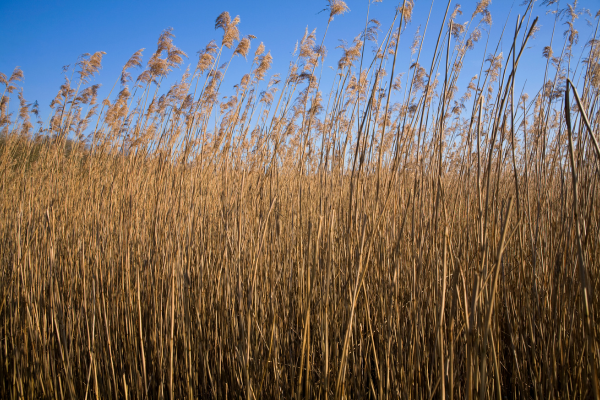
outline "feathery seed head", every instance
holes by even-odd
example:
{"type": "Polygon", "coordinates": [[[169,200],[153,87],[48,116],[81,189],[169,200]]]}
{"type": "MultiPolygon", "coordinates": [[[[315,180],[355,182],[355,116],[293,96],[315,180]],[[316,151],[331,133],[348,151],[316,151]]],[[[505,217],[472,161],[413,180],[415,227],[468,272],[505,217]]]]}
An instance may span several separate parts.
{"type": "Polygon", "coordinates": [[[263,79],[266,73],[271,66],[273,58],[272,57],[269,50],[269,52],[263,56],[260,57],[260,62],[258,67],[256,68],[255,73],[256,79],[259,81],[263,79]]]}
{"type": "Polygon", "coordinates": [[[499,55],[495,56],[490,54],[486,60],[486,61],[490,63],[490,67],[484,71],[489,74],[490,78],[490,88],[492,83],[494,83],[497,79],[499,75],[500,68],[502,67],[503,54],[502,51],[499,55]]]}
{"type": "Polygon", "coordinates": [[[243,38],[242,38],[235,50],[233,54],[234,55],[240,55],[246,58],[249,51],[251,42],[251,38],[247,36],[243,38]]]}
{"type": "Polygon", "coordinates": [[[172,46],[171,50],[168,53],[167,60],[170,65],[170,66],[174,66],[177,67],[183,63],[183,57],[187,58],[187,54],[181,50],[173,46],[172,46]]]}
{"type": "Polygon", "coordinates": [[[143,84],[148,84],[152,81],[154,80],[154,79],[149,69],[145,70],[140,74],[136,80],[136,84],[140,85],[143,84]]]}
{"type": "Polygon", "coordinates": [[[394,80],[392,87],[393,90],[397,91],[401,90],[402,86],[402,80],[404,73],[399,73],[394,80]]]}
{"type": "Polygon", "coordinates": [[[21,89],[18,94],[19,103],[20,103],[19,113],[19,117],[23,120],[29,120],[29,105],[27,105],[26,101],[23,95],[23,89],[21,89]]]}
{"type": "Polygon", "coordinates": [[[314,55],[314,49],[316,37],[316,28],[308,35],[308,27],[306,27],[304,36],[300,43],[300,49],[299,58],[312,58],[314,55]]]}
{"type": "Polygon", "coordinates": [[[422,39],[422,36],[418,33],[420,33],[420,25],[415,33],[412,44],[411,45],[411,54],[415,54],[420,43],[422,39]]]}
{"type": "Polygon", "coordinates": [[[232,21],[229,12],[225,11],[217,17],[215,24],[215,29],[223,29],[223,34],[222,45],[228,48],[232,47],[234,41],[239,41],[239,31],[237,27],[240,22],[239,16],[236,16],[232,21]]]}
{"type": "Polygon", "coordinates": [[[376,19],[372,19],[368,22],[366,30],[363,32],[362,36],[362,40],[365,41],[376,41],[380,30],[381,23],[376,19]]]}
{"type": "Polygon", "coordinates": [[[450,18],[450,21],[454,21],[455,20],[457,16],[462,15],[463,13],[461,9],[461,5],[460,4],[456,4],[450,18]]]}
{"type": "Polygon", "coordinates": [[[145,50],[142,48],[133,54],[124,66],[122,70],[120,81],[121,85],[125,85],[129,81],[131,80],[131,76],[128,70],[134,67],[141,67],[142,63],[141,64],[142,58],[142,52],[145,50]]]}
{"type": "Polygon", "coordinates": [[[127,62],[123,68],[125,70],[135,67],[141,67],[142,63],[141,64],[142,58],[142,54],[145,49],[143,48],[135,52],[127,62]]]}
{"type": "Polygon", "coordinates": [[[162,31],[159,37],[157,45],[157,49],[155,54],[159,56],[163,51],[165,51],[169,52],[172,46],[172,39],[174,36],[172,32],[174,28],[170,27],[162,31]]]}
{"type": "Polygon", "coordinates": [[[471,34],[469,38],[466,43],[466,48],[470,50],[474,49],[474,44],[478,42],[480,40],[481,36],[481,31],[479,28],[475,28],[471,34]]]}
{"type": "Polygon", "coordinates": [[[231,18],[229,13],[227,11],[223,11],[217,18],[215,22],[215,29],[223,29],[224,33],[227,29],[227,28],[231,22],[231,18]]]}
{"type": "Polygon", "coordinates": [[[329,22],[333,21],[334,16],[339,15],[341,15],[349,11],[350,11],[348,7],[344,1],[340,0],[328,0],[327,2],[328,4],[326,9],[329,10],[330,15],[329,18],[329,22]]]}
{"type": "Polygon", "coordinates": [[[166,60],[159,57],[155,57],[155,54],[149,61],[148,64],[149,70],[151,77],[166,76],[170,71],[169,64],[166,60]]]}
{"type": "Polygon", "coordinates": [[[577,44],[579,39],[579,30],[575,29],[574,25],[572,21],[566,21],[565,24],[568,25],[568,29],[564,32],[564,37],[566,37],[568,42],[570,47],[571,46],[577,44]]]}
{"type": "Polygon", "coordinates": [[[402,6],[398,7],[398,11],[402,16],[403,17],[405,22],[409,22],[412,20],[412,16],[414,5],[414,0],[405,0],[402,6]]]}
{"type": "Polygon", "coordinates": [[[214,61],[214,55],[217,51],[217,43],[213,40],[208,43],[206,47],[198,52],[199,56],[199,60],[196,69],[202,74],[211,67],[214,61]]]}
{"type": "Polygon", "coordinates": [[[466,29],[468,22],[466,22],[463,24],[458,23],[450,21],[451,26],[451,30],[452,36],[456,39],[454,40],[458,40],[461,36],[466,30],[466,29]]]}
{"type": "Polygon", "coordinates": [[[355,61],[359,58],[361,54],[361,50],[363,42],[360,39],[360,35],[354,39],[354,45],[349,48],[344,40],[339,46],[335,48],[343,48],[343,54],[342,58],[338,62],[338,69],[342,70],[347,67],[351,67],[355,61]]]}
{"type": "Polygon", "coordinates": [[[102,51],[98,51],[91,55],[87,53],[80,56],[79,60],[76,65],[80,68],[78,72],[82,82],[87,82],[92,76],[98,72],[101,67],[102,58],[106,53],[102,51]]]}
{"type": "Polygon", "coordinates": [[[264,53],[265,49],[263,42],[261,42],[258,47],[254,54],[254,58],[253,63],[258,63],[259,59],[257,58],[260,56],[264,53]]]}
{"type": "Polygon", "coordinates": [[[21,81],[24,79],[24,75],[22,70],[17,65],[13,71],[9,80],[8,79],[8,83],[19,81],[21,81]]]}
{"type": "Polygon", "coordinates": [[[491,4],[491,0],[481,0],[477,2],[475,11],[474,11],[472,15],[472,19],[479,14],[484,14],[485,12],[489,12],[488,9],[489,5],[491,4]]]}
{"type": "Polygon", "coordinates": [[[35,101],[32,106],[31,112],[37,117],[39,117],[39,105],[38,101],[35,101]]]}
{"type": "Polygon", "coordinates": [[[0,100],[0,125],[2,125],[7,122],[7,118],[8,104],[9,99],[7,96],[3,96],[0,100]]]}

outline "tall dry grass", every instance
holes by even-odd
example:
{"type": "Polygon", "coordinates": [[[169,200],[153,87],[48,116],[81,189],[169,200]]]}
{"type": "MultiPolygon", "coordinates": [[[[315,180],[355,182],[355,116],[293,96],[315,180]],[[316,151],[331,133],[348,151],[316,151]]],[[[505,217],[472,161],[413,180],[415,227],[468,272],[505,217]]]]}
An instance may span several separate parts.
{"type": "MultiPolygon", "coordinates": [[[[306,30],[286,77],[266,77],[273,59],[261,43],[252,55],[253,36],[240,37],[239,20],[224,12],[215,20],[224,37],[199,53],[198,64],[162,95],[162,81],[184,61],[185,54],[174,45],[172,31],[165,30],[145,67],[130,89],[132,67],[143,66],[141,49],[127,63],[107,100],[97,104],[98,85],[89,84],[101,67],[103,52],[82,55],[74,70],[77,80],[65,82],[53,102],[51,120],[34,127],[38,107],[27,104],[20,91],[18,116],[9,114],[9,103],[23,74],[18,68],[11,77],[0,75],[3,86],[0,152],[0,398],[143,398],[480,398],[599,398],[598,380],[600,316],[595,298],[600,282],[599,126],[600,50],[596,28],[580,63],[573,55],[579,11],[570,5],[556,14],[555,30],[567,28],[561,50],[543,49],[544,86],[531,99],[514,86],[522,54],[528,50],[537,27],[536,7],[529,3],[522,16],[510,19],[503,33],[513,44],[504,55],[488,41],[485,61],[468,58],[491,18],[487,1],[480,1],[467,24],[458,24],[460,9],[448,7],[439,30],[426,24],[413,43],[414,65],[402,76],[395,68],[399,37],[411,20],[413,2],[402,0],[392,26],[383,30],[368,15],[361,36],[345,46],[330,90],[319,85],[325,38],[306,30]],[[225,101],[218,100],[228,67],[237,55],[252,58],[251,68],[225,101]],[[481,70],[459,97],[457,84],[464,62],[480,62],[481,70]],[[424,35],[437,37],[431,61],[421,58],[424,35]]],[[[342,1],[328,1],[329,23],[348,10],[342,1]]]]}

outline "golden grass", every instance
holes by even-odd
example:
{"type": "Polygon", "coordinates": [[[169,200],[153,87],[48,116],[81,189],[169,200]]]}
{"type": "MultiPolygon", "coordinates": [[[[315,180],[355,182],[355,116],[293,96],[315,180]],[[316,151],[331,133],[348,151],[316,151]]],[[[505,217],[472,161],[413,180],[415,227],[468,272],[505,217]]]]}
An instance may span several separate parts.
{"type": "MultiPolygon", "coordinates": [[[[170,30],[164,32],[144,71],[129,90],[130,68],[142,65],[140,49],[122,69],[118,93],[96,105],[97,88],[87,83],[100,70],[103,52],[82,56],[76,67],[77,83],[65,82],[52,105],[51,122],[34,130],[28,115],[37,115],[21,94],[19,116],[8,114],[9,97],[24,74],[0,75],[3,86],[0,155],[0,398],[172,398],[481,398],[598,398],[600,314],[594,300],[600,284],[600,184],[598,40],[588,42],[586,63],[579,66],[576,86],[564,72],[576,40],[576,10],[570,10],[564,48],[554,56],[545,49],[545,86],[531,100],[515,92],[514,81],[520,59],[537,27],[531,4],[516,21],[512,48],[503,55],[493,51],[460,99],[455,86],[464,62],[490,19],[487,1],[479,2],[469,24],[457,29],[458,10],[447,8],[429,70],[420,58],[423,42],[418,36],[412,45],[418,61],[403,76],[394,71],[398,36],[412,17],[413,1],[403,1],[392,26],[381,34],[373,57],[360,37],[344,47],[337,77],[328,93],[321,93],[319,71],[325,52],[314,31],[306,33],[286,77],[263,82],[273,60],[261,43],[248,72],[230,97],[219,102],[221,85],[234,55],[249,55],[252,36],[239,39],[238,20],[223,12],[215,23],[225,34],[220,46],[213,41],[200,53],[198,65],[161,96],[160,83],[184,61],[170,30]]],[[[329,1],[329,23],[348,9],[343,1],[329,1]]],[[[378,23],[367,16],[363,36],[374,41],[378,23]]]]}

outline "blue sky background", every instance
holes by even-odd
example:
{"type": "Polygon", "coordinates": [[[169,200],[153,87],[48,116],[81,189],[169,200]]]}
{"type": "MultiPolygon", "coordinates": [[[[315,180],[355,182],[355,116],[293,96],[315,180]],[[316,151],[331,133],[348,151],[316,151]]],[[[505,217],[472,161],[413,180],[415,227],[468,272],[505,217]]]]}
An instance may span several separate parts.
{"type": "MultiPolygon", "coordinates": [[[[0,71],[9,76],[15,66],[20,66],[24,73],[24,95],[28,102],[39,101],[42,120],[46,121],[50,111],[49,105],[63,81],[62,66],[75,63],[80,54],[106,51],[102,71],[91,83],[102,83],[99,99],[103,99],[118,78],[122,67],[132,54],[140,48],[146,48],[143,57],[144,65],[156,48],[157,37],[165,29],[173,26],[174,44],[188,54],[189,58],[181,69],[172,73],[172,82],[179,79],[186,65],[191,64],[193,70],[197,61],[197,52],[213,38],[220,44],[221,32],[214,29],[215,18],[224,10],[241,17],[240,34],[257,36],[252,43],[251,55],[262,40],[275,60],[269,74],[280,73],[285,76],[296,41],[303,36],[305,28],[317,28],[317,43],[321,41],[328,19],[325,0],[283,1],[224,0],[220,1],[90,0],[46,0],[42,1],[0,0],[0,71]]],[[[541,56],[543,47],[549,44],[554,17],[546,14],[549,9],[536,2],[533,15],[539,16],[541,28],[524,55],[518,77],[518,88],[527,82],[525,91],[533,96],[541,86],[545,61],[541,56]]],[[[329,52],[324,66],[336,66],[341,52],[335,49],[341,38],[349,42],[364,29],[368,0],[348,0],[349,13],[335,18],[330,27],[325,44],[329,52]]],[[[493,19],[488,53],[494,51],[504,24],[508,18],[507,35],[512,37],[517,15],[525,10],[520,0],[493,0],[490,9],[493,19]]],[[[430,0],[416,0],[412,21],[402,37],[396,73],[407,71],[411,61],[409,46],[418,27],[424,28],[431,4],[430,0]]],[[[435,0],[429,28],[425,40],[425,52],[421,60],[427,69],[446,6],[446,0],[435,0]]],[[[458,95],[464,92],[468,79],[478,72],[487,37],[485,33],[476,49],[467,56],[458,95]]],[[[371,6],[371,16],[382,23],[381,39],[391,23],[398,1],[386,0],[371,6]]],[[[243,74],[249,71],[252,56],[247,61],[238,57],[230,67],[221,91],[227,95],[243,74]]],[[[580,41],[574,53],[578,55],[593,32],[596,20],[586,16],[579,19],[580,41]],[[585,17],[593,23],[594,27],[586,26],[585,17]]],[[[464,14],[456,20],[461,23],[469,20],[477,2],[473,0],[460,1],[464,14]]],[[[589,9],[594,16],[600,7],[598,0],[581,0],[577,6],[589,9]]],[[[560,51],[566,26],[559,25],[555,37],[554,52],[560,51]]],[[[325,70],[321,89],[327,94],[334,72],[325,70]]],[[[511,43],[506,39],[502,45],[505,56],[511,43]]],[[[142,70],[132,71],[134,80],[142,70]]],[[[568,3],[561,0],[561,8],[568,3]]],[[[225,53],[225,61],[232,53],[225,53]]],[[[18,102],[10,101],[13,108],[18,102]]]]}

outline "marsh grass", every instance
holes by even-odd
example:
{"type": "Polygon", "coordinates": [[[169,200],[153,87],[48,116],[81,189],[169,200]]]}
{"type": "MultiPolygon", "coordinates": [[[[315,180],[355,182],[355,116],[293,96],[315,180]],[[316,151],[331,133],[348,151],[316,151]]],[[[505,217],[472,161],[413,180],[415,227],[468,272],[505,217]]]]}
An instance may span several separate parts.
{"type": "MultiPolygon", "coordinates": [[[[373,56],[364,47],[375,39],[379,22],[366,19],[363,35],[345,46],[330,93],[320,93],[320,69],[325,54],[324,39],[307,29],[286,77],[265,78],[273,59],[261,43],[255,52],[250,70],[235,87],[235,93],[221,102],[219,90],[234,56],[247,57],[253,36],[239,37],[238,20],[223,12],[215,23],[224,35],[220,45],[213,41],[200,53],[198,65],[161,96],[161,81],[183,62],[184,53],[174,45],[171,29],[164,32],[152,57],[130,90],[131,68],[142,65],[140,49],[125,66],[111,96],[97,105],[97,86],[88,83],[101,67],[103,52],[83,55],[75,67],[76,82],[65,81],[53,103],[51,121],[34,128],[29,116],[38,112],[20,96],[19,116],[8,114],[9,97],[24,74],[0,75],[3,86],[0,152],[0,398],[248,398],[498,398],[598,398],[600,316],[595,298],[600,282],[598,103],[600,84],[599,45],[595,35],[586,46],[587,56],[577,67],[571,53],[577,38],[578,8],[570,6],[556,14],[556,24],[567,21],[564,46],[557,55],[545,48],[545,85],[530,101],[514,87],[520,59],[537,28],[532,3],[515,21],[511,48],[505,55],[492,51],[460,98],[456,87],[463,63],[491,20],[487,1],[480,1],[468,24],[459,24],[460,8],[447,8],[428,71],[418,61],[403,75],[394,72],[399,37],[412,17],[413,2],[402,1],[392,25],[380,34],[373,56]]],[[[327,26],[348,10],[343,1],[330,1],[327,26]]],[[[423,37],[414,37],[413,50],[420,61],[423,37]]]]}

